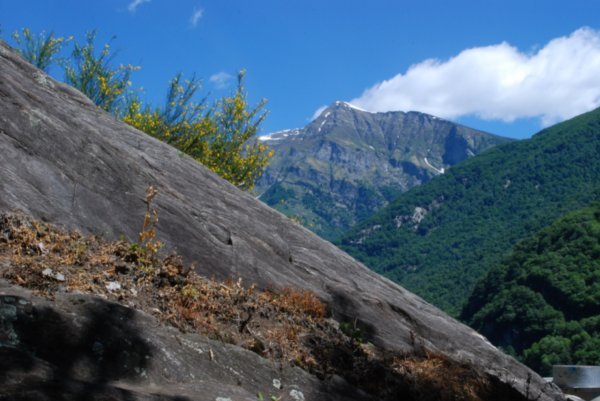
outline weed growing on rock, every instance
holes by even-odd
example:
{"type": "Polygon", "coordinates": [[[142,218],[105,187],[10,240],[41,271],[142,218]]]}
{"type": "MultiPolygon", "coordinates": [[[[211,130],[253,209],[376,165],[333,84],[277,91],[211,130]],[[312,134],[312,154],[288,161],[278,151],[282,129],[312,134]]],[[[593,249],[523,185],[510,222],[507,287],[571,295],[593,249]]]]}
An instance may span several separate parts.
{"type": "Polygon", "coordinates": [[[142,228],[139,234],[139,240],[141,245],[140,249],[146,258],[144,261],[146,269],[156,263],[156,255],[163,245],[161,242],[155,239],[156,235],[155,227],[158,222],[158,214],[156,209],[152,205],[153,200],[158,193],[158,190],[153,186],[149,186],[146,190],[146,199],[145,197],[146,211],[144,217],[142,228]]]}
{"type": "Polygon", "coordinates": [[[12,37],[18,47],[18,51],[21,56],[37,68],[47,72],[56,59],[57,54],[61,51],[65,44],[73,40],[73,38],[55,37],[53,32],[48,33],[42,32],[36,35],[31,32],[28,28],[23,28],[20,33],[17,31],[13,32],[12,37]]]}

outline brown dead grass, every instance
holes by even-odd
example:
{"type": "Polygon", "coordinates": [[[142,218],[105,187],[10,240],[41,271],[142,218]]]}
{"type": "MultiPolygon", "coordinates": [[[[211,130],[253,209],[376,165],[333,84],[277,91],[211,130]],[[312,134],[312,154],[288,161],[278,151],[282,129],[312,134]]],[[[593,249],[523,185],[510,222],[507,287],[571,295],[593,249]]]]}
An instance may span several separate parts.
{"type": "Polygon", "coordinates": [[[458,364],[440,355],[429,354],[424,358],[408,357],[404,358],[394,357],[392,361],[393,369],[410,383],[411,391],[418,399],[423,400],[449,401],[453,400],[472,401],[480,400],[483,394],[487,394],[490,384],[488,377],[477,372],[471,366],[464,364],[458,364]],[[431,398],[431,394],[436,394],[436,398],[431,398]]]}
{"type": "Polygon", "coordinates": [[[253,285],[247,285],[240,279],[221,282],[201,277],[184,265],[178,256],[158,257],[155,249],[148,250],[141,246],[124,241],[104,241],[97,237],[61,230],[18,213],[0,215],[0,277],[32,290],[39,295],[51,298],[58,292],[89,293],[150,313],[184,331],[197,332],[216,339],[241,346],[284,365],[297,365],[321,377],[337,374],[380,400],[463,400],[467,401],[520,399],[514,392],[505,396],[494,391],[488,378],[467,365],[459,364],[439,355],[429,354],[422,356],[391,355],[372,345],[347,336],[338,327],[337,323],[326,317],[326,306],[311,292],[299,289],[259,290],[253,285]]]}

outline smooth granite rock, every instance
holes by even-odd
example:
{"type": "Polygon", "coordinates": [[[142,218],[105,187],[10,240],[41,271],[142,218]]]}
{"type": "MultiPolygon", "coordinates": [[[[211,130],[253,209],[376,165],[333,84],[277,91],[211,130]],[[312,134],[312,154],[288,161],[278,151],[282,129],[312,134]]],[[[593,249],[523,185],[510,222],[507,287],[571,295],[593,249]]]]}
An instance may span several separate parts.
{"type": "MultiPolygon", "coordinates": [[[[145,206],[143,202],[146,187],[151,184],[160,190],[155,203],[159,213],[158,238],[166,243],[166,250],[176,250],[201,273],[216,278],[241,277],[246,282],[265,287],[300,287],[314,291],[329,307],[334,317],[341,321],[356,321],[368,340],[389,350],[409,352],[427,350],[444,354],[453,360],[469,362],[532,399],[542,401],[563,399],[561,393],[529,369],[498,350],[480,335],[394,283],[374,273],[342,251],[230,184],[180,152],[128,126],[96,107],[84,96],[75,90],[50,78],[21,59],[4,42],[0,42],[0,210],[19,209],[35,217],[68,227],[113,238],[123,235],[135,241],[141,227],[145,206]]],[[[60,305],[47,304],[48,309],[60,314],[60,305]]],[[[41,364],[40,376],[55,368],[41,364]]],[[[218,374],[206,370],[207,380],[216,380],[218,374]]],[[[156,349],[141,340],[141,348],[156,349]]],[[[144,362],[138,358],[131,364],[144,362]]],[[[272,375],[264,371],[265,378],[272,375]]]]}

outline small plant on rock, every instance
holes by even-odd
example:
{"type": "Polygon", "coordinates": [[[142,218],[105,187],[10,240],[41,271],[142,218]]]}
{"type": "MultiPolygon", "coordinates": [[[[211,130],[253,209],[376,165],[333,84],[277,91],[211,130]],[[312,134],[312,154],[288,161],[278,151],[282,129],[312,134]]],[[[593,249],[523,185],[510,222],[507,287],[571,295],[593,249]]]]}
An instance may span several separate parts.
{"type": "Polygon", "coordinates": [[[133,250],[138,251],[142,254],[140,260],[143,269],[150,270],[156,259],[157,252],[162,248],[163,243],[155,239],[156,235],[155,227],[158,222],[158,214],[156,208],[152,207],[152,202],[159,191],[152,185],[146,189],[146,197],[144,201],[146,205],[146,210],[143,223],[142,228],[139,234],[139,240],[140,244],[133,250]]]}
{"type": "Polygon", "coordinates": [[[24,28],[21,32],[16,31],[11,35],[18,47],[18,51],[22,57],[36,67],[47,72],[52,64],[55,60],[57,54],[61,51],[65,44],[74,38],[70,37],[67,38],[54,36],[53,32],[48,33],[42,32],[37,35],[33,34],[28,28],[24,28]]]}

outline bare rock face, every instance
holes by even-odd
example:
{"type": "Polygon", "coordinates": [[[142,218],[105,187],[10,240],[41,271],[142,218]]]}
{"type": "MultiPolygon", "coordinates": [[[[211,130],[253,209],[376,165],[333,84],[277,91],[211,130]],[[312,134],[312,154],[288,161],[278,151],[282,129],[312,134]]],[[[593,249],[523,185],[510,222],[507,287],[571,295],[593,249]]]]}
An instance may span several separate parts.
{"type": "MultiPolygon", "coordinates": [[[[136,240],[144,214],[143,196],[149,183],[160,189],[155,203],[159,214],[158,237],[165,242],[168,250],[176,250],[190,262],[194,262],[199,273],[218,278],[240,277],[246,282],[265,287],[298,287],[312,290],[328,305],[334,318],[339,321],[356,322],[368,340],[388,350],[410,353],[427,351],[443,354],[453,360],[472,364],[523,395],[523,399],[562,400],[561,393],[527,368],[499,351],[480,335],[394,283],[372,272],[345,253],[225,181],[180,152],[124,124],[96,107],[79,92],[51,79],[19,58],[9,47],[0,42],[0,210],[20,209],[34,217],[110,238],[127,237],[136,240]]],[[[139,367],[143,360],[138,356],[131,364],[139,367]]],[[[194,374],[212,377],[209,369],[194,374]]]]}

